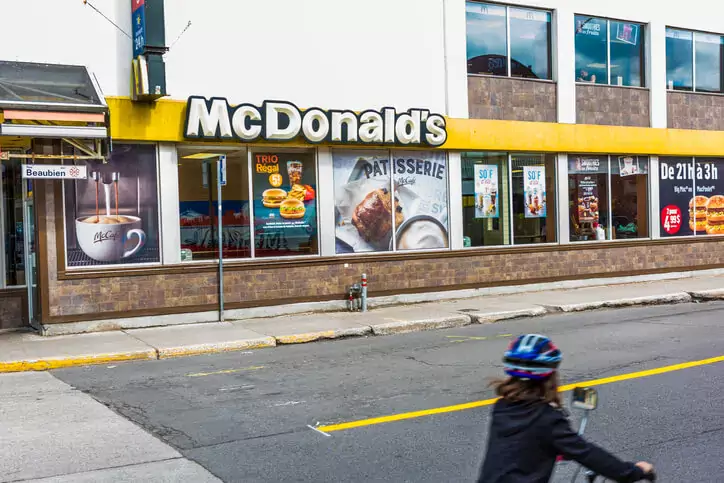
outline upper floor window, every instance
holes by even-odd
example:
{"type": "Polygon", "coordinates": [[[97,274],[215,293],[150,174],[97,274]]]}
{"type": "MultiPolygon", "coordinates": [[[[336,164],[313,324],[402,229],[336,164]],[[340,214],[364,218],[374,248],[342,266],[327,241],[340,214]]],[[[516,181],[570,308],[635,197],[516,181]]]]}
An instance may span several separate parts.
{"type": "Polygon", "coordinates": [[[667,84],[669,89],[690,91],[724,93],[724,61],[724,37],[719,35],[666,28],[667,84]]]}
{"type": "Polygon", "coordinates": [[[551,79],[551,13],[545,11],[467,1],[466,6],[467,40],[467,66],[469,74],[479,74],[540,79],[551,79]]]}
{"type": "Polygon", "coordinates": [[[578,82],[624,86],[645,87],[644,70],[644,26],[640,24],[593,17],[582,15],[575,15],[575,48],[576,78],[578,82]]]}

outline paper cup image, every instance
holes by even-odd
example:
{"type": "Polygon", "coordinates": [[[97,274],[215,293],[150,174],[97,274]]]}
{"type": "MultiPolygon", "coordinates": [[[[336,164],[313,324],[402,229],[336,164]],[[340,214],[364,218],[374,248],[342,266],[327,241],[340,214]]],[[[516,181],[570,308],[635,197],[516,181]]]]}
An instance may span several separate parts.
{"type": "MultiPolygon", "coordinates": [[[[446,227],[436,218],[428,215],[419,215],[410,218],[400,225],[396,233],[395,237],[398,250],[416,250],[448,248],[448,235],[446,227]]],[[[393,245],[391,240],[390,247],[393,245]]]]}
{"type": "Polygon", "coordinates": [[[77,242],[82,251],[89,257],[100,262],[116,262],[136,254],[144,247],[146,240],[146,233],[141,229],[142,221],[139,217],[131,216],[102,216],[86,216],[75,219],[75,226],[77,242]]]}

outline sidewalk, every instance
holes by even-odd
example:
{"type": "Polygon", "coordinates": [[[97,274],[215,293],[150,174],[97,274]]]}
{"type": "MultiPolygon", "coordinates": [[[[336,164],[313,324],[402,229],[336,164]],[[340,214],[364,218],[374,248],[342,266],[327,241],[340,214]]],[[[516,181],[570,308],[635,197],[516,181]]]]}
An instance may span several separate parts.
{"type": "Polygon", "coordinates": [[[539,316],[547,313],[592,310],[600,308],[724,299],[724,275],[717,275],[638,283],[530,292],[379,308],[365,313],[338,312],[294,315],[220,323],[210,323],[50,337],[42,337],[31,333],[15,332],[0,334],[0,372],[38,371],[80,365],[144,359],[158,359],[220,352],[273,347],[277,345],[305,343],[325,339],[364,336],[377,336],[464,326],[471,324],[490,323],[513,318],[539,316]]]}

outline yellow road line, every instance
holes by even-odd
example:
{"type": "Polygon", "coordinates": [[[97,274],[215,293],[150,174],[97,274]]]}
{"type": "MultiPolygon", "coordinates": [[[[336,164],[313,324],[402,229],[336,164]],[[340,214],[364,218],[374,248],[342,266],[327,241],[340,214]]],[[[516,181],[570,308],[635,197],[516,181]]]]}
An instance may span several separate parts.
{"type": "Polygon", "coordinates": [[[266,366],[251,366],[249,367],[223,370],[211,372],[201,373],[195,373],[187,374],[188,377],[201,377],[213,375],[224,374],[228,374],[246,371],[251,371],[263,369],[266,366]]]}
{"type": "Polygon", "coordinates": [[[155,351],[151,350],[132,353],[110,354],[103,354],[88,356],[73,357],[53,359],[47,359],[27,361],[20,361],[0,362],[0,373],[6,373],[30,371],[44,371],[86,365],[104,364],[108,363],[117,362],[139,360],[153,360],[157,359],[155,351]]]}
{"type": "MultiPolygon", "coordinates": [[[[496,402],[498,398],[486,399],[467,403],[385,416],[317,427],[321,431],[328,433],[350,429],[381,424],[422,417],[471,409],[491,405],[496,402]]],[[[576,387],[586,387],[597,386],[662,374],[700,366],[708,365],[724,361],[724,356],[660,367],[655,369],[641,371],[565,385],[560,387],[560,392],[569,391],[576,387]]]]}

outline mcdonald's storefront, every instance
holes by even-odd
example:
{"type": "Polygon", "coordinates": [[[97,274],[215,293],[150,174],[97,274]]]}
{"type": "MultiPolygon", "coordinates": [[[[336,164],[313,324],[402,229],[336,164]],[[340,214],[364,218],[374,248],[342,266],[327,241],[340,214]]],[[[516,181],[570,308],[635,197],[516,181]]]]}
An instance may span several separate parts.
{"type": "Polygon", "coordinates": [[[220,255],[224,262],[224,301],[227,319],[301,310],[344,308],[347,288],[367,272],[371,301],[378,297],[602,277],[614,277],[721,268],[724,225],[724,195],[724,132],[445,118],[420,108],[402,112],[372,106],[364,113],[306,106],[277,101],[254,105],[242,99],[191,98],[187,100],[160,100],[148,105],[125,98],[104,99],[112,149],[92,151],[88,137],[14,138],[20,145],[10,149],[10,136],[0,137],[4,151],[31,157],[3,160],[3,220],[5,285],[0,288],[0,329],[32,323],[49,334],[218,320],[220,255]],[[23,180],[22,169],[26,164],[76,166],[85,174],[78,178],[23,180]],[[23,226],[23,267],[28,267],[28,254],[37,254],[37,277],[31,280],[12,261],[7,246],[17,256],[17,205],[25,203],[21,223],[32,217],[35,227],[23,226]],[[40,158],[41,152],[65,156],[57,160],[40,158]]]}

